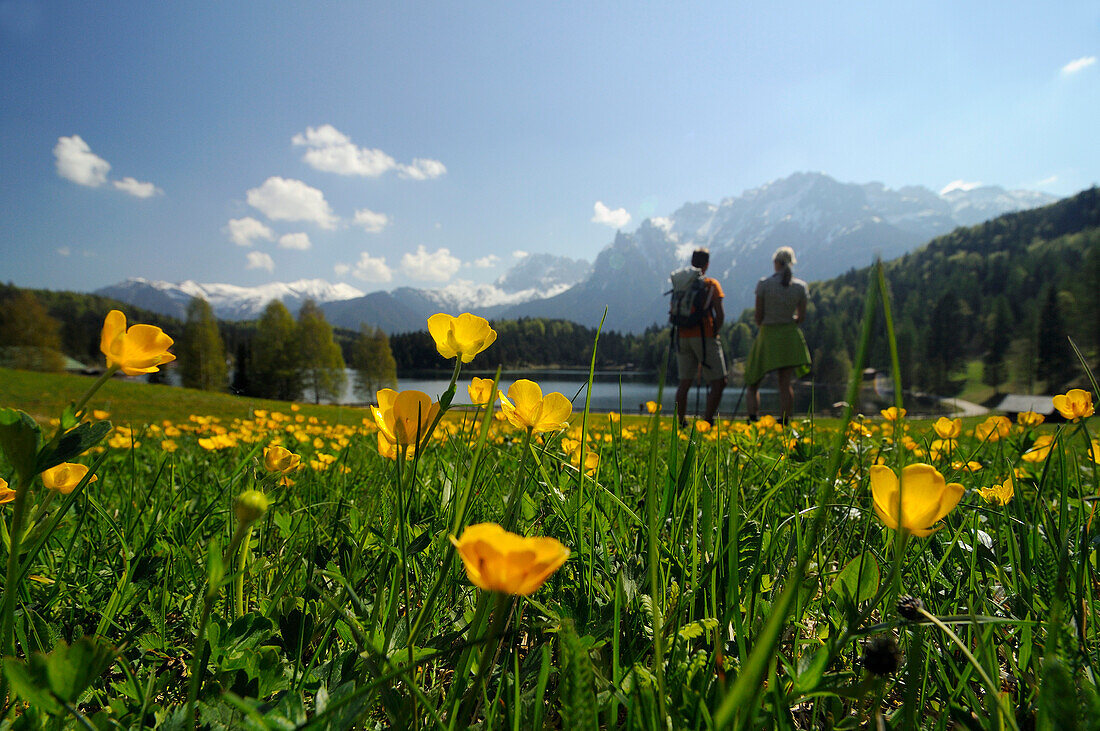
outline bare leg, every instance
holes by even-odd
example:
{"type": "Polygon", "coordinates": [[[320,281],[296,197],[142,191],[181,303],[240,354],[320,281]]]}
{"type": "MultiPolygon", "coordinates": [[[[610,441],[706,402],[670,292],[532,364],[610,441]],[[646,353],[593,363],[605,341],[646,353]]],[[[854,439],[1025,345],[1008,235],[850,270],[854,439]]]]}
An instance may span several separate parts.
{"type": "Polygon", "coordinates": [[[759,383],[747,386],[746,391],[746,406],[748,417],[754,420],[759,417],[759,383]]]}
{"type": "Polygon", "coordinates": [[[678,422],[682,422],[685,418],[687,398],[691,387],[693,383],[693,379],[680,379],[675,398],[676,404],[676,412],[678,422]]]}
{"type": "Polygon", "coordinates": [[[778,370],[778,387],[782,419],[785,422],[789,420],[793,409],[793,383],[794,367],[786,367],[778,370]]]}
{"type": "Polygon", "coordinates": [[[719,406],[723,392],[727,384],[727,379],[724,377],[711,382],[706,403],[705,420],[712,423],[719,406]]]}

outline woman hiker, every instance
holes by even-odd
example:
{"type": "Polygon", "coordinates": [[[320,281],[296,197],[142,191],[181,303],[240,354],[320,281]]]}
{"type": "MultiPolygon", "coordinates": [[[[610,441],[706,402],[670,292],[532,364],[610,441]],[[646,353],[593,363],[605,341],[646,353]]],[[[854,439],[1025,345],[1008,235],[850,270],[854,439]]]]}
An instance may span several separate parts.
{"type": "Polygon", "coordinates": [[[799,326],[805,320],[808,288],[805,282],[792,276],[791,265],[796,263],[793,248],[784,246],[776,250],[773,256],[775,272],[772,276],[763,278],[758,282],[755,300],[755,321],[759,330],[747,360],[744,378],[747,385],[747,408],[749,421],[755,421],[759,416],[759,384],[768,372],[777,371],[781,418],[786,423],[793,409],[793,380],[809,373],[811,360],[807,345],[799,326]]]}

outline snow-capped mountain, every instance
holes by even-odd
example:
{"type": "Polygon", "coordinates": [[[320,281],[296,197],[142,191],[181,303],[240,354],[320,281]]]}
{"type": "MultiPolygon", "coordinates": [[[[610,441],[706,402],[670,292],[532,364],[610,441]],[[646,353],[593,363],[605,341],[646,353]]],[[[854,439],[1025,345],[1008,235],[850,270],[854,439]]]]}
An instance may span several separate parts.
{"type": "Polygon", "coordinates": [[[279,299],[294,313],[307,298],[322,303],[345,300],[362,297],[364,293],[352,286],[342,283],[333,284],[320,279],[302,280],[286,283],[276,282],[255,287],[244,287],[227,284],[201,284],[190,280],[179,283],[132,278],[120,283],[99,289],[95,293],[178,318],[184,318],[189,301],[195,297],[207,299],[219,320],[245,320],[257,318],[269,302],[279,299]]]}
{"type": "Polygon", "coordinates": [[[708,275],[719,279],[725,291],[727,317],[734,317],[751,304],[756,281],[772,272],[771,255],[778,246],[789,245],[797,252],[796,276],[810,281],[829,278],[871,262],[875,255],[891,260],[960,225],[972,225],[1005,213],[1052,203],[1057,199],[1046,194],[987,187],[951,191],[942,196],[921,186],[910,186],[892,190],[879,183],[859,184],[841,183],[822,173],[797,173],[716,203],[687,203],[670,216],[645,219],[633,233],[618,232],[613,242],[598,255],[589,278],[550,300],[528,302],[505,309],[500,317],[538,316],[567,319],[594,327],[608,307],[605,329],[636,332],[667,320],[669,272],[687,265],[692,249],[706,246],[712,254],[708,275]]]}
{"type": "Polygon", "coordinates": [[[256,318],[269,301],[279,298],[293,311],[308,297],[320,302],[331,324],[355,330],[365,322],[391,333],[425,329],[427,316],[441,311],[456,314],[469,310],[490,318],[545,317],[567,319],[594,327],[607,307],[606,329],[636,333],[667,320],[669,272],[686,265],[693,249],[702,246],[711,250],[709,275],[720,280],[726,295],[726,317],[736,317],[751,301],[757,279],[771,273],[771,255],[778,246],[789,245],[797,251],[796,275],[808,281],[826,279],[870,263],[875,256],[891,260],[956,227],[974,225],[1002,214],[1053,203],[1056,197],[1029,191],[1008,191],[995,186],[948,188],[942,195],[917,185],[892,190],[879,183],[842,183],[822,173],[797,173],[721,201],[686,203],[669,216],[645,219],[632,234],[620,231],[592,264],[549,254],[528,255],[491,285],[459,281],[438,289],[401,288],[364,294],[349,285],[313,280],[251,288],[185,282],[179,285],[135,279],[96,292],[152,310],[181,317],[191,296],[204,296],[223,320],[256,318]]]}

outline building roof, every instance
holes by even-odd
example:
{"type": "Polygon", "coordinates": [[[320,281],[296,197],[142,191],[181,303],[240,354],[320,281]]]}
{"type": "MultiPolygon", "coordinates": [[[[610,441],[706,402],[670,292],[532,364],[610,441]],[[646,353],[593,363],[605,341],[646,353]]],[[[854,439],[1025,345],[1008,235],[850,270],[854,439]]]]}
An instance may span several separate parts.
{"type": "Polygon", "coordinates": [[[1055,411],[1052,400],[1052,396],[1047,395],[1007,394],[995,408],[995,410],[1010,413],[1018,413],[1030,411],[1048,416],[1052,415],[1055,411]]]}

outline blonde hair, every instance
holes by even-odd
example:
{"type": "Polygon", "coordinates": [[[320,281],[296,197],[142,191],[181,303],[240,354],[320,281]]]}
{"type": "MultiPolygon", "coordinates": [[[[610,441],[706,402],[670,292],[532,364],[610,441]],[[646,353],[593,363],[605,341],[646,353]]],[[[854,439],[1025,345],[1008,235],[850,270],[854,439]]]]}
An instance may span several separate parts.
{"type": "Polygon", "coordinates": [[[788,246],[784,246],[777,249],[773,255],[773,262],[783,267],[782,285],[785,287],[789,286],[792,276],[791,265],[797,262],[796,261],[793,248],[788,246]]]}

